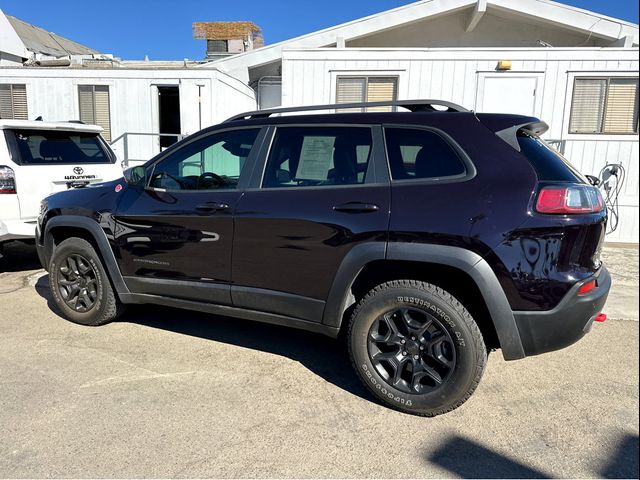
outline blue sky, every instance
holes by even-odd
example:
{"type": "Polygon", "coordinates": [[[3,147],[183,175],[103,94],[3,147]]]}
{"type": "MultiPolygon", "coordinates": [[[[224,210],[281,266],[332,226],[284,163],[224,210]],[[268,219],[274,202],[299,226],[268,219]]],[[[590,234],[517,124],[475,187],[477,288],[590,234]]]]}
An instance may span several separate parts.
{"type": "MultiPolygon", "coordinates": [[[[0,8],[6,13],[106,53],[111,53],[125,59],[142,59],[147,54],[151,60],[172,59],[202,59],[205,49],[204,41],[192,39],[191,23],[197,21],[252,20],[262,28],[267,43],[273,43],[409,3],[411,0],[323,0],[319,2],[304,0],[154,0],[110,0],[99,2],[88,0],[0,0],[0,8]]],[[[638,23],[638,0],[564,0],[565,3],[625,20],[638,23]]]]}

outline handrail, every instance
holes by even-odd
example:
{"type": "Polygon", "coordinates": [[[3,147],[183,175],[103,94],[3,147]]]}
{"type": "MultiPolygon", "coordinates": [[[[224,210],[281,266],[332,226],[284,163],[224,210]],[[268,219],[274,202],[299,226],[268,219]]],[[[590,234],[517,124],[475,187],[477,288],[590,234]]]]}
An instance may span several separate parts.
{"type": "Polygon", "coordinates": [[[130,161],[138,162],[147,160],[149,159],[137,159],[129,158],[129,136],[140,136],[163,137],[174,137],[179,141],[185,137],[185,135],[181,134],[158,133],[148,132],[125,132],[114,139],[110,142],[110,146],[113,146],[118,141],[122,140],[123,144],[123,154],[122,163],[124,167],[128,167],[130,161]]]}
{"type": "Polygon", "coordinates": [[[403,100],[399,101],[368,102],[318,105],[278,108],[246,112],[231,117],[223,123],[246,119],[267,118],[274,114],[323,110],[338,110],[358,108],[385,107],[401,107],[413,112],[470,112],[466,108],[454,103],[442,100],[403,100]],[[445,110],[437,110],[435,106],[447,107],[445,110]]]}

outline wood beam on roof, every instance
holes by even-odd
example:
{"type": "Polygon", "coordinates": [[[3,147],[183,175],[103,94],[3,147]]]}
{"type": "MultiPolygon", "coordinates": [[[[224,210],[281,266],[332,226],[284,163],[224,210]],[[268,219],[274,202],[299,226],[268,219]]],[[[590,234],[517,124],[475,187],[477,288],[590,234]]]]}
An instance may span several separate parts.
{"type": "Polygon", "coordinates": [[[465,31],[469,32],[473,31],[482,18],[486,12],[487,6],[487,0],[477,0],[473,10],[470,14],[465,31]]]}

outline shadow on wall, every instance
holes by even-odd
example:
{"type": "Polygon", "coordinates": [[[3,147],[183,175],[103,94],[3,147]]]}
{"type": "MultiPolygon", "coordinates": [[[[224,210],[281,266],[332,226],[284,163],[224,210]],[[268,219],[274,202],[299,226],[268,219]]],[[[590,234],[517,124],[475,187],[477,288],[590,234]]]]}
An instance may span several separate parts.
{"type": "MultiPolygon", "coordinates": [[[[129,307],[125,313],[118,321],[131,323],[191,336],[279,355],[297,361],[314,373],[329,382],[355,395],[370,401],[377,402],[363,387],[352,368],[343,342],[321,335],[294,329],[240,319],[152,305],[135,305],[129,307]]],[[[47,274],[38,280],[36,289],[40,296],[46,299],[50,309],[60,316],[61,313],[53,301],[49,289],[49,278],[47,274]]]]}
{"type": "MultiPolygon", "coordinates": [[[[454,437],[446,441],[443,445],[427,458],[428,462],[439,466],[458,476],[465,478],[553,478],[546,474],[505,456],[470,440],[460,437],[454,437]]],[[[637,435],[627,435],[622,438],[608,463],[595,475],[604,478],[638,478],[639,473],[638,468],[639,439],[637,435]]]]}

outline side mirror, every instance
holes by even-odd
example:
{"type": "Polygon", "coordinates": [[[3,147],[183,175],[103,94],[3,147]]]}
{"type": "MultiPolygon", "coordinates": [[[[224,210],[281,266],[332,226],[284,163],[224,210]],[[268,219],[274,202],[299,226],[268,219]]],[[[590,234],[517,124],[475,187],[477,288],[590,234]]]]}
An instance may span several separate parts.
{"type": "Polygon", "coordinates": [[[140,166],[135,166],[124,171],[124,177],[127,184],[141,186],[145,184],[146,178],[146,171],[144,167],[140,166]]]}
{"type": "Polygon", "coordinates": [[[286,184],[290,182],[291,180],[291,176],[289,171],[281,169],[276,170],[277,183],[280,184],[286,184]]]}

